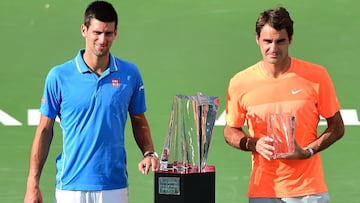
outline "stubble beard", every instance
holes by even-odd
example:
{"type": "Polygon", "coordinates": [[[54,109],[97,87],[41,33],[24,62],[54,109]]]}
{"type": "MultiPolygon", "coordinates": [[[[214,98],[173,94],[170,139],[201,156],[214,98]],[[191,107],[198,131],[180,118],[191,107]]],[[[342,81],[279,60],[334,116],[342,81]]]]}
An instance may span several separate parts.
{"type": "Polygon", "coordinates": [[[103,57],[108,55],[109,54],[109,50],[107,49],[98,50],[94,49],[93,52],[94,55],[98,57],[103,57]]]}

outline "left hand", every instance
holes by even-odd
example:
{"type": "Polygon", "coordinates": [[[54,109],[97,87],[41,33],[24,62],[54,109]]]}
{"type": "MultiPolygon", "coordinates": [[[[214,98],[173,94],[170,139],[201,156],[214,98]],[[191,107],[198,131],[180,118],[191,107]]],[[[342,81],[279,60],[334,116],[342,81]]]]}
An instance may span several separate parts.
{"type": "Polygon", "coordinates": [[[295,140],[294,139],[295,149],[294,153],[290,154],[280,158],[281,159],[306,159],[310,157],[311,156],[309,152],[297,144],[299,143],[295,142],[297,141],[295,140]]]}
{"type": "Polygon", "coordinates": [[[147,156],[142,159],[142,160],[138,165],[138,170],[143,174],[148,174],[151,168],[153,172],[159,170],[160,166],[160,163],[158,159],[154,156],[147,156]]]}

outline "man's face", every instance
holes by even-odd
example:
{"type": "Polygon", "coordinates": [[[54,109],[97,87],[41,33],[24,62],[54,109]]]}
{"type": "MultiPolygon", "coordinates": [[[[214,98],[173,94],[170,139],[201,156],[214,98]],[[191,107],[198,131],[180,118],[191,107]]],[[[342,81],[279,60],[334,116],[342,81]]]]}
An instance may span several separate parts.
{"type": "Polygon", "coordinates": [[[84,38],[85,38],[86,44],[86,50],[88,50],[98,57],[105,56],[110,52],[110,50],[112,43],[116,37],[117,33],[117,31],[115,28],[115,22],[102,22],[96,19],[92,19],[89,27],[87,27],[83,24],[81,27],[81,31],[84,38]]]}
{"type": "Polygon", "coordinates": [[[276,64],[278,64],[282,62],[288,58],[288,49],[291,42],[289,39],[287,31],[284,29],[278,31],[270,26],[271,25],[266,24],[262,29],[260,33],[260,36],[256,36],[256,40],[258,45],[259,45],[262,56],[265,63],[276,64]]]}

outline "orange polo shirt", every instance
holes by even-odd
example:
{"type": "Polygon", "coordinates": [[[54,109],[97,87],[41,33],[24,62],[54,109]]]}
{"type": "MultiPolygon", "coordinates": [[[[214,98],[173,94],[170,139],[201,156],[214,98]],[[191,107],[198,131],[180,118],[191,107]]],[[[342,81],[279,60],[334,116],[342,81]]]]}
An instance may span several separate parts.
{"type": "MultiPolygon", "coordinates": [[[[295,139],[300,146],[305,147],[317,138],[317,129],[320,115],[326,118],[333,116],[340,108],[332,81],[325,68],[321,66],[300,60],[295,58],[291,58],[291,64],[289,70],[278,78],[272,78],[266,75],[262,67],[260,62],[238,73],[230,80],[227,93],[226,114],[226,121],[228,126],[235,127],[241,127],[246,123],[249,130],[250,136],[257,138],[267,135],[267,116],[271,113],[290,113],[295,116],[295,139]]],[[[325,192],[328,190],[325,182],[320,153],[316,153],[313,157],[303,160],[272,160],[268,161],[256,152],[252,152],[252,169],[250,179],[248,197],[293,197],[325,192]]]]}

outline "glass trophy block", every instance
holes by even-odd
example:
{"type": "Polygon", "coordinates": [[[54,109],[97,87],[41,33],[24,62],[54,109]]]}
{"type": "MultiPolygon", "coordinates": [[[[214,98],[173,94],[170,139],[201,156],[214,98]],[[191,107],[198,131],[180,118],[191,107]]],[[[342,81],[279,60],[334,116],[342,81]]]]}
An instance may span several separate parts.
{"type": "Polygon", "coordinates": [[[161,164],[160,171],[171,171],[175,173],[182,173],[205,172],[206,164],[210,146],[214,126],[218,110],[218,106],[220,101],[218,97],[206,96],[200,93],[195,96],[177,95],[174,97],[167,134],[160,161],[161,164]]]}
{"type": "Polygon", "coordinates": [[[289,113],[272,113],[274,114],[269,114],[268,121],[267,129],[268,135],[272,137],[274,141],[272,146],[276,147],[272,158],[274,159],[281,158],[288,155],[292,154],[295,150],[294,137],[294,133],[295,117],[289,113]]]}

